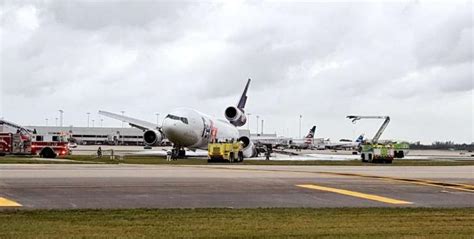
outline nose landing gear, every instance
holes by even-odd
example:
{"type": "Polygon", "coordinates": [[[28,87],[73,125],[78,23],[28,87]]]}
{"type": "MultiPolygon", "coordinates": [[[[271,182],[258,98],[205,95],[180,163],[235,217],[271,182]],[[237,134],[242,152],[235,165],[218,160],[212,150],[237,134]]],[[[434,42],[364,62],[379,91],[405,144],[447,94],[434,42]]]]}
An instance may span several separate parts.
{"type": "Polygon", "coordinates": [[[182,147],[177,146],[173,146],[173,148],[171,152],[171,156],[173,160],[175,160],[181,158],[185,158],[186,156],[186,152],[184,148],[182,147]]]}

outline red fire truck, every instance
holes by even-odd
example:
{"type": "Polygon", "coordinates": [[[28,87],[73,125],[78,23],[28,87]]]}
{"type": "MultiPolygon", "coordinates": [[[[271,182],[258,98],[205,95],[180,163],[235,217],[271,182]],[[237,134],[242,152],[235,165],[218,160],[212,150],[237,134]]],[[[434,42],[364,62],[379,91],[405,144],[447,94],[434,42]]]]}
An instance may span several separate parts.
{"type": "Polygon", "coordinates": [[[16,133],[12,133],[8,132],[4,133],[0,133],[0,156],[3,156],[11,154],[16,155],[38,155],[47,158],[54,158],[58,156],[64,156],[69,154],[69,150],[66,135],[59,133],[49,133],[45,135],[38,134],[34,131],[25,128],[16,124],[2,120],[0,120],[0,125],[6,126],[10,128],[16,129],[16,133]]]}

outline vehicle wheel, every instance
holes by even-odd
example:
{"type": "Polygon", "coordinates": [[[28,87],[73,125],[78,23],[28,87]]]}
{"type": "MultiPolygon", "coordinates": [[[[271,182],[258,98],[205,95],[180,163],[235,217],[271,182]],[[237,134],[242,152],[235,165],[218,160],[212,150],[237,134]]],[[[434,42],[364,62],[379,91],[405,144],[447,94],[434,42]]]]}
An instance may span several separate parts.
{"type": "Polygon", "coordinates": [[[5,153],[0,153],[0,157],[2,157],[6,155],[5,153]]]}
{"type": "Polygon", "coordinates": [[[368,158],[367,162],[372,163],[373,161],[372,154],[368,154],[368,158]]]}
{"type": "Polygon", "coordinates": [[[235,161],[235,157],[234,153],[230,153],[229,158],[229,162],[232,163],[235,161]]]}
{"type": "Polygon", "coordinates": [[[361,154],[361,161],[364,162],[368,162],[368,160],[366,160],[366,156],[363,152],[363,154],[361,154]]]}
{"type": "Polygon", "coordinates": [[[386,164],[392,164],[393,160],[387,159],[384,161],[386,164]]]}
{"type": "Polygon", "coordinates": [[[40,151],[40,156],[44,158],[55,158],[57,155],[51,148],[47,147],[48,148],[43,148],[41,152],[40,151]]]}
{"type": "Polygon", "coordinates": [[[399,151],[398,154],[398,158],[404,158],[404,151],[399,151]]]}

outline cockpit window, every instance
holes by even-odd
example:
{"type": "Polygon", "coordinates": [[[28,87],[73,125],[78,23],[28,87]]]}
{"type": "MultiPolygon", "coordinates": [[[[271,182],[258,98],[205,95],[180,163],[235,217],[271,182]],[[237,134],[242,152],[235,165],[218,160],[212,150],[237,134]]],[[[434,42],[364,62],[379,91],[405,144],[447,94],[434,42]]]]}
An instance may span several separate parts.
{"type": "Polygon", "coordinates": [[[165,117],[168,118],[175,120],[179,120],[186,124],[188,124],[188,119],[184,117],[174,116],[176,115],[174,115],[169,114],[165,117]]]}

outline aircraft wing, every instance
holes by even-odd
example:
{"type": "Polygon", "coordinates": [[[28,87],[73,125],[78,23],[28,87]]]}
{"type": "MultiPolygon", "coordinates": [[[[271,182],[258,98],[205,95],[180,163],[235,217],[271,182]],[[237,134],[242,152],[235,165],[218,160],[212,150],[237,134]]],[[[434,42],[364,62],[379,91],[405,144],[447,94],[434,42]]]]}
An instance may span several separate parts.
{"type": "Polygon", "coordinates": [[[99,114],[111,118],[121,121],[126,122],[132,126],[133,127],[138,128],[142,130],[154,130],[159,129],[159,125],[149,122],[133,118],[126,116],[121,115],[105,111],[99,111],[99,114]]]}

